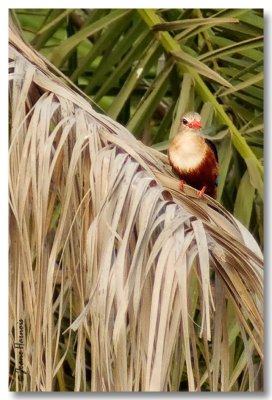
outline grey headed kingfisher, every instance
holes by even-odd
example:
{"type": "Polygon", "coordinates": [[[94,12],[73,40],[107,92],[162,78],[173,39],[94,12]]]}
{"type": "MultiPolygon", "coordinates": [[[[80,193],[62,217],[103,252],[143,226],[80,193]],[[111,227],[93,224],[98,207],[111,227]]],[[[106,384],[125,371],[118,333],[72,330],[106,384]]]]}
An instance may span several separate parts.
{"type": "Polygon", "coordinates": [[[184,183],[186,183],[198,190],[197,196],[201,198],[204,193],[214,198],[216,197],[217,181],[219,172],[218,157],[217,151],[215,145],[209,140],[202,135],[202,129],[201,118],[199,114],[195,112],[186,112],[182,118],[176,135],[171,142],[168,151],[169,163],[180,178],[179,186],[182,190],[184,183]]]}

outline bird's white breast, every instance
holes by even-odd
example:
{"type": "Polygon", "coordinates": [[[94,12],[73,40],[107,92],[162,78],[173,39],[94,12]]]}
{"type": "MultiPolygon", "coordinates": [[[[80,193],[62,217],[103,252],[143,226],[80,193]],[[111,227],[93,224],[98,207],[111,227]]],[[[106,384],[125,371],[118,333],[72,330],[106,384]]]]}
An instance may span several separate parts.
{"type": "Polygon", "coordinates": [[[181,170],[186,171],[197,168],[203,160],[205,155],[206,149],[205,143],[201,137],[193,135],[177,135],[174,139],[172,143],[169,148],[169,156],[172,164],[174,164],[177,168],[181,170]]]}

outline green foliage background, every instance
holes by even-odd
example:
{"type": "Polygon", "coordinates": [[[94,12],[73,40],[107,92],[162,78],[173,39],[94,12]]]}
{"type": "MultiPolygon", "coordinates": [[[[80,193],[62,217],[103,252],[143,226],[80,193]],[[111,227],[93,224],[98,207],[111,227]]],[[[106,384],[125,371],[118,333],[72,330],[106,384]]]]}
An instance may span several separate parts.
{"type": "Polygon", "coordinates": [[[57,67],[95,103],[100,110],[127,127],[137,138],[161,151],[166,151],[169,139],[174,135],[180,118],[185,111],[192,109],[201,113],[205,126],[205,134],[214,141],[219,151],[220,173],[218,200],[240,220],[251,231],[262,247],[263,243],[263,24],[263,9],[161,9],[157,10],[117,9],[17,9],[12,12],[17,18],[27,40],[57,67]]]}

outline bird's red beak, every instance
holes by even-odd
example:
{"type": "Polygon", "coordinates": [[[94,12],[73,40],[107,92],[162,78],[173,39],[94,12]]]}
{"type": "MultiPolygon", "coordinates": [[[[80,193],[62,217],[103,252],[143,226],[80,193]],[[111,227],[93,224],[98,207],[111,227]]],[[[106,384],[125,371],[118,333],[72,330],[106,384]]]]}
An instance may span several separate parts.
{"type": "Polygon", "coordinates": [[[202,128],[202,125],[200,121],[194,120],[192,122],[188,124],[188,127],[191,128],[198,129],[202,128]]]}

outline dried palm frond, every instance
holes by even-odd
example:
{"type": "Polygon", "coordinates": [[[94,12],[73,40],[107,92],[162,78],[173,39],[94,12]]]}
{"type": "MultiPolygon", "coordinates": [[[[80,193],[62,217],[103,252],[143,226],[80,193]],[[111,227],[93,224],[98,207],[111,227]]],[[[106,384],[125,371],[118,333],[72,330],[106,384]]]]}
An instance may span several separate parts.
{"type": "Polygon", "coordinates": [[[10,386],[11,390],[34,391],[68,390],[83,391],[202,391],[260,390],[263,359],[263,271],[262,254],[250,233],[216,201],[206,196],[199,200],[194,189],[186,186],[184,193],[178,190],[178,181],[171,171],[166,156],[136,140],[125,128],[108,117],[95,111],[87,101],[58,77],[49,63],[26,45],[12,28],[10,32],[10,111],[11,117],[9,186],[10,194],[10,327],[10,386]],[[17,346],[20,320],[23,321],[23,373],[17,370],[21,360],[17,346]]]}

